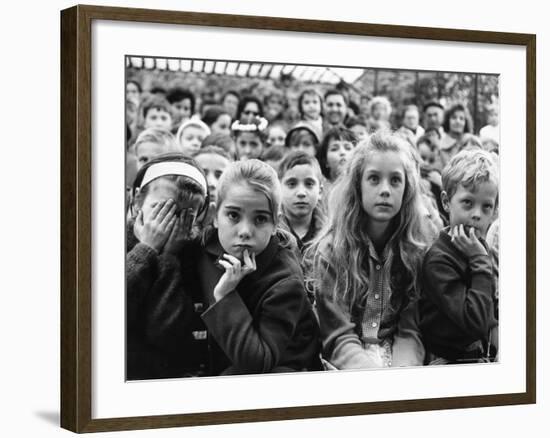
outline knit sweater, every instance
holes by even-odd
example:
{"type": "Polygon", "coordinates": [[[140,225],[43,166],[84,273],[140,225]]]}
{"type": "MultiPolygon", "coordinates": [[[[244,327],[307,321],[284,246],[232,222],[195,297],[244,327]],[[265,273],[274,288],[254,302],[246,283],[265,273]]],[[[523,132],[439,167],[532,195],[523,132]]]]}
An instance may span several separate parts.
{"type": "Polygon", "coordinates": [[[203,311],[201,307],[197,308],[193,290],[187,286],[187,282],[193,271],[190,261],[186,261],[184,255],[159,254],[149,246],[139,242],[134,235],[131,223],[127,230],[126,279],[127,380],[169,378],[203,375],[206,371],[207,349],[203,326],[197,312],[203,311]]]}
{"type": "Polygon", "coordinates": [[[498,254],[484,243],[489,255],[479,255],[469,258],[452,243],[447,228],[440,232],[439,237],[425,256],[422,272],[422,294],[420,302],[420,327],[426,348],[429,352],[453,362],[469,359],[476,355],[486,354],[489,334],[498,324],[498,302],[496,296],[496,281],[498,277],[498,254]],[[483,351],[472,348],[477,344],[483,347],[483,351]]]}

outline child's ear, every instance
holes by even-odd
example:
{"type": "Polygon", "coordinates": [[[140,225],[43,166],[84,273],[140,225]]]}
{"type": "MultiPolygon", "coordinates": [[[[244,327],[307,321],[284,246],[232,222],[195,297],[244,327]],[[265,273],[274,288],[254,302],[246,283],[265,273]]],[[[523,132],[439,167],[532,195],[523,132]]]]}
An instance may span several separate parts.
{"type": "Polygon", "coordinates": [[[499,216],[499,207],[498,203],[497,203],[494,209],[493,214],[493,219],[496,220],[499,216]]]}
{"type": "Polygon", "coordinates": [[[450,200],[446,192],[442,190],[441,195],[441,199],[443,207],[446,212],[449,212],[450,206],[449,208],[450,200]]]}

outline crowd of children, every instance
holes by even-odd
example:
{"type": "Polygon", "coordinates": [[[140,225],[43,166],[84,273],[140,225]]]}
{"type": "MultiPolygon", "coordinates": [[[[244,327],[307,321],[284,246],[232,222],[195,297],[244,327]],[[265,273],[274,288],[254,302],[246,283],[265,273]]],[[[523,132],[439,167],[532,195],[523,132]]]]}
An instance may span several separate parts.
{"type": "Polygon", "coordinates": [[[352,107],[347,94],[334,88],[323,94],[313,88],[304,88],[298,100],[299,122],[287,126],[281,94],[274,92],[263,100],[229,89],[218,102],[205,104],[197,111],[194,93],[182,88],[144,93],[138,81],[130,80],[126,84],[127,154],[126,158],[127,204],[127,376],[128,380],[196,376],[492,362],[498,359],[498,109],[490,108],[488,125],[475,137],[466,105],[456,103],[446,111],[439,101],[430,102],[421,109],[414,105],[405,106],[400,127],[390,125],[391,101],[382,95],[352,107]]]}

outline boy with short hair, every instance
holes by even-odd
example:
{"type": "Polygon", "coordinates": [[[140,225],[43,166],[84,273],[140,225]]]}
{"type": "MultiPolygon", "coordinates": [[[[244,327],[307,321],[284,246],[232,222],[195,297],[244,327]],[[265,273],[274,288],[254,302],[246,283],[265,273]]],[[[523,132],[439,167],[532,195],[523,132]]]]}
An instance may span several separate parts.
{"type": "Polygon", "coordinates": [[[189,90],[179,87],[173,87],[168,92],[166,96],[167,101],[170,103],[174,117],[172,131],[175,134],[180,125],[191,118],[195,111],[195,104],[196,100],[194,94],[189,90]]]}
{"type": "Polygon", "coordinates": [[[209,196],[209,208],[207,213],[202,222],[202,228],[212,224],[215,216],[215,209],[217,193],[217,186],[222,175],[225,170],[234,160],[223,148],[214,145],[201,147],[193,157],[197,163],[202,169],[207,180],[209,196]]]}
{"type": "Polygon", "coordinates": [[[135,155],[137,163],[136,171],[142,167],[153,158],[163,154],[180,151],[174,137],[170,132],[160,129],[150,128],[141,132],[137,138],[133,146],[133,151],[135,155]]]}
{"type": "Polygon", "coordinates": [[[346,128],[350,130],[354,134],[357,139],[357,144],[363,141],[368,140],[369,136],[369,131],[368,124],[365,119],[358,117],[349,117],[346,123],[346,128]]]}
{"type": "Polygon", "coordinates": [[[308,122],[300,121],[292,128],[288,132],[285,138],[285,147],[292,151],[301,151],[313,157],[316,157],[320,142],[319,134],[314,129],[308,122]]]}
{"type": "Polygon", "coordinates": [[[212,145],[203,147],[196,152],[193,157],[205,174],[208,186],[209,194],[209,200],[212,204],[216,202],[216,191],[219,180],[224,171],[234,160],[225,150],[217,146],[212,145]]]}
{"type": "Polygon", "coordinates": [[[200,119],[192,118],[182,123],[178,129],[176,136],[176,141],[180,146],[183,153],[189,156],[193,156],[201,147],[203,142],[211,133],[210,128],[202,121],[200,119]]]}
{"type": "Polygon", "coordinates": [[[323,177],[317,159],[302,151],[294,151],[285,156],[279,165],[278,174],[282,189],[282,206],[283,218],[282,223],[295,237],[300,251],[303,257],[301,264],[303,271],[306,288],[309,298],[313,303],[314,291],[312,277],[312,261],[306,250],[309,244],[316,237],[323,225],[325,217],[320,201],[323,177]]]}
{"type": "Polygon", "coordinates": [[[444,209],[449,213],[449,226],[443,230],[424,258],[422,273],[422,289],[420,303],[420,326],[426,349],[430,354],[428,363],[437,364],[493,361],[498,347],[498,254],[488,246],[485,240],[488,229],[497,216],[498,190],[498,169],[490,154],[481,150],[464,150],[451,159],[442,174],[443,188],[441,197],[444,209]]]}
{"type": "Polygon", "coordinates": [[[144,102],[142,112],[144,121],[142,126],[146,129],[151,128],[161,129],[166,131],[170,131],[172,127],[172,110],[170,105],[164,97],[154,96],[144,102]]]}
{"type": "Polygon", "coordinates": [[[288,151],[288,149],[283,146],[271,146],[263,150],[260,160],[268,164],[278,173],[279,168],[279,164],[282,160],[288,151]]]}

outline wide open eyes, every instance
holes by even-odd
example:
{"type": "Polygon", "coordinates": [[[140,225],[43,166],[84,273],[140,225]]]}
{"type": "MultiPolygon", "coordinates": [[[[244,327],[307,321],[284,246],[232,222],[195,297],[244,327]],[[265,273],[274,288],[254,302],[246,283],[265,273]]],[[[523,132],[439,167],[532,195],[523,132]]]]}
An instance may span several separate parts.
{"type": "Polygon", "coordinates": [[[402,178],[399,176],[393,176],[391,179],[391,184],[395,186],[397,186],[402,183],[402,178]]]}
{"type": "Polygon", "coordinates": [[[265,215],[261,214],[263,215],[258,215],[255,219],[256,224],[259,225],[263,225],[269,222],[270,220],[269,216],[265,215]]]}
{"type": "Polygon", "coordinates": [[[236,222],[240,219],[240,215],[235,211],[227,211],[227,213],[226,214],[229,219],[235,222],[236,222]]]}

